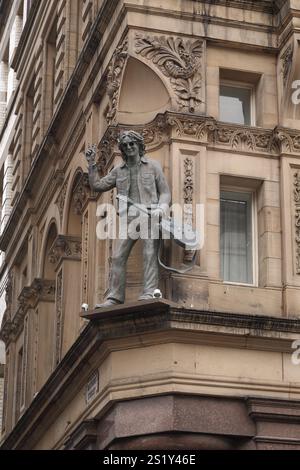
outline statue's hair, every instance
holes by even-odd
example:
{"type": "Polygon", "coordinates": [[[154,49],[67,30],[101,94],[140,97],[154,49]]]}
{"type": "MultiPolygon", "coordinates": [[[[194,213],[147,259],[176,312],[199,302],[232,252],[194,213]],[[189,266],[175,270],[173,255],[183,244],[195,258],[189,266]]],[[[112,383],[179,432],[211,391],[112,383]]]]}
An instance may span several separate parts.
{"type": "Polygon", "coordinates": [[[118,139],[118,142],[119,148],[122,153],[123,158],[126,159],[126,155],[124,151],[123,150],[123,141],[125,137],[128,137],[138,144],[139,148],[139,152],[140,156],[143,156],[145,152],[145,148],[144,139],[142,135],[137,132],[131,130],[129,131],[125,131],[121,133],[118,139]]]}

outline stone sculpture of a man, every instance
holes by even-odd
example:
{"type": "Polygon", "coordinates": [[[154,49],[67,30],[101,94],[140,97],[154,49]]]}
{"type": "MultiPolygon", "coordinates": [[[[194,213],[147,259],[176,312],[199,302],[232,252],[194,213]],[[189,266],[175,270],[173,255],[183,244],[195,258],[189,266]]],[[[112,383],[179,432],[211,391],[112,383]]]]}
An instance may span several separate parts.
{"type": "MultiPolygon", "coordinates": [[[[95,148],[89,147],[86,152],[86,156],[89,163],[89,180],[91,188],[98,192],[104,192],[116,187],[118,195],[129,199],[128,209],[131,203],[138,204],[150,210],[151,216],[158,220],[160,215],[168,210],[171,198],[170,191],[160,165],[157,161],[145,157],[145,148],[143,138],[140,134],[134,131],[127,131],[120,134],[119,145],[124,162],[116,167],[105,177],[100,178],[97,169],[95,161],[95,148]]],[[[124,303],[126,282],[126,262],[137,238],[131,238],[129,233],[127,238],[117,240],[117,245],[112,258],[108,295],[106,301],[95,307],[104,307],[124,303]]],[[[158,287],[159,276],[158,257],[159,239],[150,237],[143,240],[143,263],[144,279],[143,292],[139,300],[153,299],[153,293],[158,287]]]]}

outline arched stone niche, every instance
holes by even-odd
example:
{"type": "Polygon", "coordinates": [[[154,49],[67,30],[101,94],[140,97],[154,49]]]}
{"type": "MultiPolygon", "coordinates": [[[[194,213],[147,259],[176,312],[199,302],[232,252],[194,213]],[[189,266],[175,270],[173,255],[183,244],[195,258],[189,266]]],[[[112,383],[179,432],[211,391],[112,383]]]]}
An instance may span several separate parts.
{"type": "Polygon", "coordinates": [[[130,57],[128,61],[125,69],[121,88],[117,118],[120,123],[137,125],[135,124],[147,123],[155,118],[158,113],[163,112],[169,107],[171,101],[167,90],[157,74],[146,65],[140,61],[130,57]]]}

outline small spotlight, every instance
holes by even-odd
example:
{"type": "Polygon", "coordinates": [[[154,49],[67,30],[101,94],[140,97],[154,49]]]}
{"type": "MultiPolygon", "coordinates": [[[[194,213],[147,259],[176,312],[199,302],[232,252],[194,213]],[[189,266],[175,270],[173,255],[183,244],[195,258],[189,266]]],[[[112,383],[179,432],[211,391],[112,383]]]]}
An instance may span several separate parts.
{"type": "Polygon", "coordinates": [[[155,289],[153,293],[153,298],[162,298],[162,291],[161,293],[160,289],[155,289]]]}

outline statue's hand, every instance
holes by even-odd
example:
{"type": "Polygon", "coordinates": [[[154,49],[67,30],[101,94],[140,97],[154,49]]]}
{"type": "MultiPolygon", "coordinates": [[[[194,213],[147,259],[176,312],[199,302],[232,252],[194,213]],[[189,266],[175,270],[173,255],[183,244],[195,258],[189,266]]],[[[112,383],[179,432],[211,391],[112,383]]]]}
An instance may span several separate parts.
{"type": "Polygon", "coordinates": [[[95,163],[95,162],[97,150],[97,145],[95,144],[91,145],[88,145],[88,147],[86,151],[85,150],[85,155],[87,160],[90,166],[91,165],[95,163]]]}

